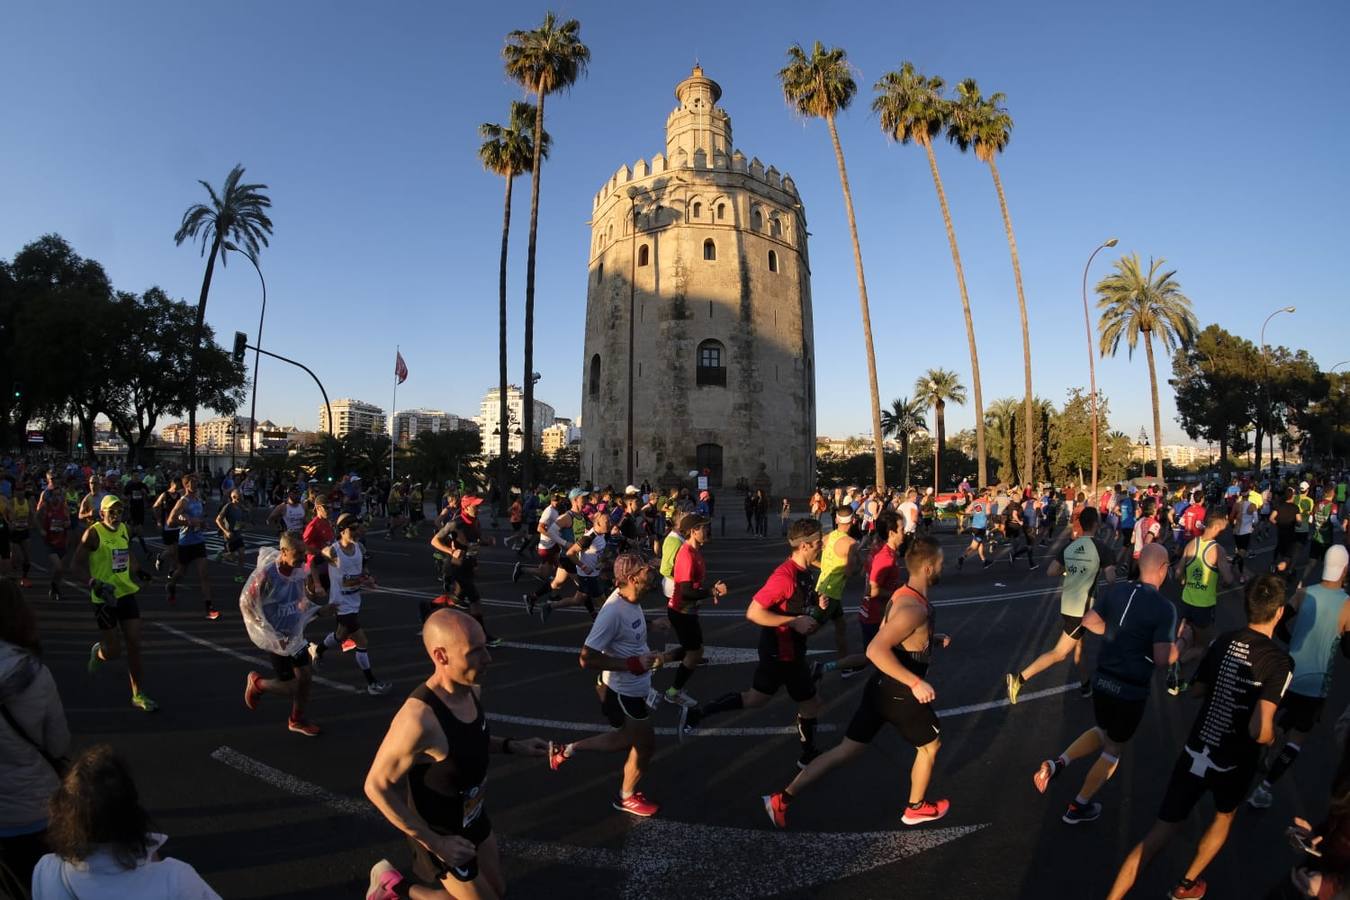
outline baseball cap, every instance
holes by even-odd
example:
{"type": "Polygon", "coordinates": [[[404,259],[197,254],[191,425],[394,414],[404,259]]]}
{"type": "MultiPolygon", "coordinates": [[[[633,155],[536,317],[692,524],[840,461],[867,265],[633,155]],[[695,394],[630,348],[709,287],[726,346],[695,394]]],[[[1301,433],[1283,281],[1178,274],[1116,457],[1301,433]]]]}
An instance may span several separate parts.
{"type": "Polygon", "coordinates": [[[699,500],[705,500],[709,499],[709,493],[706,489],[699,492],[699,500]]]}
{"type": "Polygon", "coordinates": [[[1138,489],[1135,485],[1130,485],[1127,490],[1128,494],[1132,495],[1137,493],[1138,489]]]}
{"type": "Polygon", "coordinates": [[[1310,486],[1308,481],[1304,480],[1299,483],[1299,489],[1302,491],[1307,491],[1310,486]]]}
{"type": "Polygon", "coordinates": [[[1322,580],[1327,581],[1339,581],[1345,571],[1347,565],[1350,561],[1350,553],[1344,545],[1332,545],[1327,550],[1324,557],[1322,580]]]}
{"type": "Polygon", "coordinates": [[[475,495],[469,495],[467,494],[460,498],[460,505],[461,509],[468,509],[476,506],[484,502],[483,498],[475,495]]]}
{"type": "Polygon", "coordinates": [[[586,496],[586,491],[580,488],[572,488],[566,495],[569,500],[580,498],[586,496]]]}
{"type": "Polygon", "coordinates": [[[100,504],[100,513],[109,509],[113,506],[121,504],[121,498],[111,494],[104,496],[100,504]]]}
{"type": "Polygon", "coordinates": [[[336,529],[340,532],[345,529],[361,525],[361,518],[357,515],[350,513],[344,513],[338,517],[336,524],[336,529]]]}
{"type": "Polygon", "coordinates": [[[625,495],[637,495],[640,493],[638,488],[635,486],[630,484],[625,487],[624,491],[625,495]]]}
{"type": "Polygon", "coordinates": [[[680,519],[679,524],[680,530],[687,534],[695,529],[709,524],[709,518],[695,513],[687,513],[680,519]]]}

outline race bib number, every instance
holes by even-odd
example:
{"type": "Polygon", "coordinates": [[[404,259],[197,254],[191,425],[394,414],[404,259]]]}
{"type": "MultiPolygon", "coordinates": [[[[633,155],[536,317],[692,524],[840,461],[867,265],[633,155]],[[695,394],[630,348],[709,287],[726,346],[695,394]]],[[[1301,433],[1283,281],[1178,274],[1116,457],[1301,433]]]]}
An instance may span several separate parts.
{"type": "Polygon", "coordinates": [[[483,810],[483,785],[479,784],[471,788],[463,794],[463,816],[462,827],[466,829],[480,816],[483,810]]]}
{"type": "Polygon", "coordinates": [[[115,573],[122,573],[128,571],[130,553],[127,547],[122,549],[114,549],[111,553],[111,559],[112,571],[115,573]]]}

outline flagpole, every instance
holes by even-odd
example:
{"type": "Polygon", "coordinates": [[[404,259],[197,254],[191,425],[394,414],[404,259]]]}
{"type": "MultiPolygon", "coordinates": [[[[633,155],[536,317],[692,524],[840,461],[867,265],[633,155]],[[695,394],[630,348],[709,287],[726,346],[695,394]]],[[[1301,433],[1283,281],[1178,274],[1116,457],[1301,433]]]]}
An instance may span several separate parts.
{"type": "Polygon", "coordinates": [[[397,409],[397,390],[399,379],[397,361],[401,352],[400,346],[396,344],[396,362],[393,393],[393,400],[390,418],[391,447],[390,452],[390,480],[392,486],[395,477],[394,461],[397,437],[396,415],[397,409]]]}

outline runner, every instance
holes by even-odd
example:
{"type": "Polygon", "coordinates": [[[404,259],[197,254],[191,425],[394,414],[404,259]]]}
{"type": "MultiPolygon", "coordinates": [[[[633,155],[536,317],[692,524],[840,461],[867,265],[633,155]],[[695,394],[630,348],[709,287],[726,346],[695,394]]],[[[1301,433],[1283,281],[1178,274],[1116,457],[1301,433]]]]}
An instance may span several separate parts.
{"type": "MultiPolygon", "coordinates": [[[[457,606],[468,611],[471,616],[483,628],[488,647],[500,647],[501,639],[486,631],[480,594],[476,585],[475,576],[480,546],[494,546],[495,539],[482,536],[478,515],[483,498],[472,494],[465,494],[458,500],[458,513],[452,512],[448,522],[435,533],[430,542],[433,548],[447,557],[444,572],[443,591],[455,598],[457,606]]],[[[423,621],[431,614],[431,604],[420,603],[423,621]]]]}
{"type": "Polygon", "coordinates": [[[1321,496],[1316,503],[1310,515],[1310,529],[1311,535],[1308,564],[1304,571],[1301,582],[1306,582],[1322,563],[1328,548],[1332,545],[1334,538],[1334,529],[1339,526],[1344,530],[1344,523],[1341,516],[1342,507],[1335,501],[1335,487],[1330,479],[1326,479],[1321,496]]]}
{"type": "MultiPolygon", "coordinates": [[[[267,519],[268,524],[278,529],[279,533],[290,532],[299,536],[304,532],[307,515],[305,504],[301,500],[301,488],[297,485],[292,485],[287,491],[285,500],[273,508],[267,519]]],[[[316,497],[315,505],[316,515],[318,505],[327,506],[327,501],[316,497]]]]}
{"type": "Polygon", "coordinates": [[[727,585],[720,580],[705,588],[706,568],[702,548],[710,538],[710,521],[696,514],[687,514],[682,521],[682,530],[688,537],[678,549],[673,572],[674,592],[667,604],[667,618],[681,646],[671,657],[680,662],[671,685],[664,691],[664,700],[684,707],[696,705],[695,701],[684,689],[703,658],[703,634],[698,612],[699,604],[710,597],[715,605],[728,593],[727,585]]]}
{"type": "Polygon", "coordinates": [[[1004,523],[1004,534],[1009,543],[1007,550],[1008,554],[1007,561],[1011,567],[1019,555],[1026,554],[1030,572],[1037,571],[1039,567],[1034,560],[1034,532],[1032,524],[1025,517],[1028,504],[1035,504],[1032,500],[1018,500],[1014,499],[1007,507],[1004,523]]]}
{"type": "Polygon", "coordinates": [[[133,576],[133,562],[136,576],[146,581],[150,576],[132,556],[127,527],[120,522],[124,504],[116,496],[108,495],[100,503],[101,519],[85,531],[75,552],[74,563],[76,573],[88,576],[88,585],[101,638],[91,646],[88,664],[90,674],[96,674],[105,662],[119,657],[125,639],[132,705],[146,712],[156,712],[158,705],[143,693],[142,626],[137,596],[140,589],[133,576]]]}
{"type": "Polygon", "coordinates": [[[966,559],[973,553],[977,553],[985,569],[992,565],[992,559],[986,559],[985,545],[986,541],[990,514],[990,490],[984,487],[978,497],[965,508],[964,515],[968,520],[967,530],[971,537],[970,544],[957,559],[957,570],[962,571],[966,559]]]}
{"type": "Polygon", "coordinates": [[[169,512],[166,520],[169,526],[178,528],[177,556],[178,565],[169,577],[167,588],[169,604],[176,604],[176,588],[186,573],[195,572],[205,607],[205,615],[208,620],[217,620],[221,614],[212,604],[207,571],[205,538],[202,529],[205,523],[204,504],[198,493],[199,477],[194,473],[189,473],[183,477],[184,494],[169,512]]]}
{"type": "Polygon", "coordinates": [[[828,661],[818,661],[811,664],[812,679],[818,682],[824,674],[838,670],[841,678],[851,678],[869,665],[866,650],[880,628],[884,605],[900,585],[899,552],[905,537],[897,512],[887,509],[879,515],[875,524],[876,547],[867,565],[868,575],[864,596],[858,610],[857,619],[862,639],[862,652],[828,661]]]}
{"type": "Polygon", "coordinates": [[[1294,502],[1299,514],[1295,527],[1295,568],[1300,571],[1306,562],[1311,551],[1309,544],[1311,520],[1315,505],[1315,501],[1310,495],[1311,486],[1308,480],[1301,480],[1298,486],[1298,494],[1294,502]]]}
{"type": "Polygon", "coordinates": [[[1277,727],[1284,732],[1284,743],[1278,754],[1266,760],[1266,774],[1247,800],[1253,808],[1268,808],[1273,800],[1273,786],[1297,759],[1304,741],[1319,721],[1330,688],[1337,647],[1345,654],[1350,653],[1350,643],[1344,638],[1350,627],[1350,601],[1344,588],[1347,564],[1350,557],[1345,546],[1335,545],[1325,555],[1320,583],[1308,587],[1296,594],[1285,612],[1285,622],[1293,614],[1293,623],[1290,629],[1289,651],[1294,667],[1294,676],[1280,705],[1277,727]]]}
{"type": "Polygon", "coordinates": [[[1159,542],[1163,531],[1161,523],[1155,514],[1156,502],[1147,496],[1137,502],[1137,514],[1131,537],[1132,550],[1130,570],[1132,578],[1137,578],[1140,555],[1144,546],[1159,542]]]}
{"type": "Polygon", "coordinates": [[[354,658],[366,681],[368,694],[375,696],[386,694],[392,686],[388,683],[377,680],[371,667],[367,648],[368,642],[359,620],[363,588],[373,588],[376,581],[369,575],[364,562],[364,547],[359,543],[360,519],[344,512],[337,521],[338,540],[323,550],[322,556],[329,569],[331,603],[336,606],[336,628],[320,642],[311,647],[314,659],[317,664],[328,650],[340,647],[343,651],[354,650],[354,658]]]}
{"type": "MultiPolygon", "coordinates": [[[[636,790],[653,753],[655,741],[650,718],[651,672],[679,656],[678,648],[664,653],[652,651],[647,643],[648,624],[639,601],[651,585],[652,570],[635,554],[622,554],[614,562],[615,589],[601,608],[581,650],[580,667],[600,672],[596,685],[602,712],[613,730],[571,743],[549,743],[548,751],[550,766],[555,771],[578,752],[626,752],[621,789],[611,804],[615,809],[643,818],[657,815],[661,806],[636,790]]],[[[665,627],[658,619],[650,623],[652,628],[665,627]]]]}
{"type": "MultiPolygon", "coordinates": [[[[585,494],[579,489],[574,489],[567,494],[555,492],[541,514],[537,527],[538,538],[537,551],[538,567],[535,575],[542,583],[534,593],[521,595],[528,615],[533,615],[536,603],[551,593],[567,579],[567,572],[559,572],[562,553],[576,540],[573,531],[573,512],[564,508],[570,498],[574,505],[585,494]]],[[[518,582],[524,566],[518,561],[513,567],[512,580],[518,582]]]]}
{"type": "Polygon", "coordinates": [[[668,518],[670,529],[663,539],[660,549],[659,575],[661,576],[661,587],[663,595],[668,602],[673,597],[675,584],[674,579],[674,568],[679,549],[686,540],[686,536],[682,530],[682,525],[686,514],[673,511],[668,518]]]}
{"type": "Polygon", "coordinates": [[[1175,566],[1175,576],[1183,584],[1180,611],[1181,628],[1189,623],[1194,633],[1189,647],[1169,669],[1166,684],[1167,692],[1175,697],[1187,688],[1182,670],[1192,662],[1201,659],[1209,646],[1217,611],[1217,600],[1220,581],[1225,586],[1233,584],[1236,579],[1217,540],[1228,525],[1227,517],[1218,509],[1208,512],[1202,535],[1188,542],[1175,566]]]}
{"type": "Polygon", "coordinates": [[[1122,863],[1107,900],[1125,898],[1140,872],[1160,849],[1170,842],[1205,793],[1212,793],[1215,813],[1183,877],[1168,895],[1175,900],[1205,897],[1207,887],[1201,875],[1225,844],[1235,813],[1257,769],[1261,747],[1274,743],[1276,710],[1291,678],[1291,658],[1272,641],[1272,634],[1284,611],[1284,586],[1279,578],[1268,575],[1255,579],[1246,589],[1247,626],[1217,638],[1206,655],[1191,691],[1205,700],[1173,769],[1159,809],[1158,819],[1140,844],[1136,844],[1122,863]]]}
{"type": "Polygon", "coordinates": [[[32,588],[32,583],[28,576],[31,570],[29,547],[32,527],[36,519],[28,487],[22,483],[13,489],[13,496],[9,503],[9,531],[11,572],[17,572],[21,588],[32,588]]]}
{"type": "Polygon", "coordinates": [[[254,644],[269,654],[276,677],[269,680],[256,671],[248,672],[243,702],[251,710],[256,709],[263,694],[270,693],[288,696],[292,701],[287,730],[309,737],[317,736],[321,729],[304,717],[313,678],[310,670],[312,654],[304,637],[304,627],[310,619],[333,609],[331,605],[317,606],[313,589],[306,577],[304,544],[290,532],[281,536],[279,553],[269,547],[259,553],[259,564],[240,593],[240,610],[247,631],[254,644]]]}
{"type": "Polygon", "coordinates": [[[932,631],[936,619],[927,593],[939,581],[944,556],[936,539],[926,535],[913,541],[905,558],[910,581],[893,593],[886,603],[879,632],[867,646],[867,655],[879,671],[867,680],[860,703],[839,745],[813,759],[782,791],[763,797],[764,807],[775,827],[784,828],[790,802],[827,772],[859,756],[888,722],[917,750],[910,774],[909,800],[900,821],[911,826],[936,821],[947,815],[949,800],[928,801],[927,793],[940,743],[940,729],[934,707],[935,691],[926,680],[933,649],[949,647],[950,636],[932,631]]]}
{"type": "Polygon", "coordinates": [[[600,581],[605,557],[614,547],[609,538],[612,530],[608,514],[601,512],[594,515],[591,527],[575,542],[569,546],[564,556],[571,564],[575,574],[569,576],[565,569],[559,568],[556,573],[574,582],[574,592],[569,596],[551,600],[545,599],[535,604],[535,610],[539,615],[541,622],[546,622],[556,609],[584,605],[593,621],[597,614],[595,602],[603,593],[600,581]]]}
{"type": "MultiPolygon", "coordinates": [[[[833,626],[836,661],[851,658],[847,634],[847,625],[843,609],[843,595],[847,580],[861,566],[861,546],[849,533],[854,519],[854,512],[847,504],[834,509],[835,529],[823,537],[820,559],[820,572],[814,589],[822,601],[828,598],[828,606],[810,608],[810,614],[822,624],[828,620],[833,626]]],[[[865,663],[858,663],[841,673],[841,677],[850,677],[858,672],[865,663]]],[[[917,528],[917,507],[914,507],[915,524],[917,528]]]]}
{"type": "Polygon", "coordinates": [[[42,536],[43,549],[46,553],[49,571],[49,599],[58,602],[61,598],[59,587],[62,581],[63,563],[67,550],[69,527],[69,516],[63,498],[40,505],[40,510],[37,517],[42,536]]]}
{"type": "MultiPolygon", "coordinates": [[[[306,564],[311,581],[316,582],[318,594],[331,598],[332,591],[327,562],[323,558],[323,551],[336,540],[336,533],[333,527],[328,500],[319,497],[314,504],[314,516],[304,525],[302,539],[307,555],[306,564]]],[[[284,533],[296,534],[292,531],[284,533]]]]}
{"type": "Polygon", "coordinates": [[[420,900],[449,896],[455,900],[497,900],[507,893],[498,846],[484,801],[490,753],[542,757],[549,746],[539,738],[505,738],[492,736],[482,703],[480,682],[491,659],[481,626],[460,611],[438,610],[424,622],[423,643],[435,669],[429,678],[414,689],[395,716],[366,777],[364,793],[391,824],[406,835],[413,855],[413,873],[421,884],[412,884],[385,859],[372,866],[367,900],[394,900],[411,897],[420,900]]]}
{"type": "Polygon", "coordinates": [[[237,573],[233,581],[241,584],[247,580],[244,571],[245,560],[244,519],[245,515],[242,505],[242,492],[238,487],[230,490],[228,502],[219,509],[215,518],[215,522],[224,542],[223,550],[217,554],[216,561],[222,563],[227,555],[236,563],[237,573]]]}
{"type": "Polygon", "coordinates": [[[156,520],[161,528],[161,540],[164,548],[155,560],[156,571],[163,573],[172,573],[178,569],[178,555],[177,551],[178,529],[169,525],[168,516],[181,497],[181,481],[177,478],[173,478],[168,481],[165,490],[158,495],[152,505],[156,520]]]}
{"type": "Polygon", "coordinates": [[[1085,615],[1082,624],[1088,631],[1104,636],[1093,684],[1095,726],[1084,732],[1057,758],[1043,761],[1032,779],[1037,790],[1044,794],[1050,782],[1076,760],[1098,751],[1099,755],[1079,791],[1062,816],[1064,823],[1075,824],[1094,821],[1101,816],[1102,804],[1092,798],[1114,774],[1123,746],[1131,740],[1143,716],[1153,671],[1164,671],[1190,642],[1188,636],[1176,637],[1176,612],[1158,590],[1167,577],[1168,555],[1162,545],[1150,544],[1141,552],[1139,581],[1114,583],[1085,615]]]}
{"type": "Polygon", "coordinates": [[[1053,648],[1039,656],[1023,669],[1006,675],[1006,686],[1010,704],[1016,704],[1021,688],[1034,676],[1071,657],[1082,676],[1078,693],[1085,698],[1092,696],[1092,680],[1082,661],[1083,620],[1095,597],[1098,577],[1104,574],[1108,588],[1115,583],[1115,567],[1108,564],[1110,549],[1096,536],[1098,512],[1089,506],[1082,510],[1069,541],[1051,548],[1050,555],[1054,560],[1049,566],[1048,575],[1064,577],[1060,601],[1062,632],[1053,648]]]}
{"type": "Polygon", "coordinates": [[[819,753],[814,740],[821,703],[806,660],[806,637],[818,629],[820,623],[809,613],[812,607],[824,608],[829,601],[818,598],[813,588],[816,581],[811,568],[821,553],[822,539],[819,523],[811,519],[800,519],[789,528],[790,556],[774,570],[747,608],[746,619],[760,627],[759,660],[750,689],[737,693],[729,693],[711,702],[695,707],[681,707],[678,734],[680,738],[693,734],[705,718],[724,712],[761,707],[770,702],[780,687],[786,687],[789,696],[798,706],[797,725],[800,747],[798,768],[805,768],[819,753]]]}
{"type": "Polygon", "coordinates": [[[143,469],[139,465],[123,485],[122,490],[128,504],[129,521],[127,522],[130,534],[140,545],[143,554],[148,558],[149,550],[144,541],[143,532],[147,500],[149,492],[142,475],[143,469]]]}

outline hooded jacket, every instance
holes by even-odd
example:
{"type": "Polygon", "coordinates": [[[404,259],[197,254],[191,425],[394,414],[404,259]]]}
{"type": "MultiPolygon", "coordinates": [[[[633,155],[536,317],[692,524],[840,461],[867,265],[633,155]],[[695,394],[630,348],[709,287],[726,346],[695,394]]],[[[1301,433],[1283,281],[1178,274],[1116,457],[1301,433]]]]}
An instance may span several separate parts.
{"type": "MultiPolygon", "coordinates": [[[[32,652],[0,640],[0,701],[29,738],[43,746],[50,756],[59,757],[67,755],[70,748],[70,734],[56,685],[50,672],[32,652]]],[[[44,830],[48,818],[47,803],[58,784],[56,773],[34,746],[14,731],[7,721],[0,717],[0,781],[5,787],[0,793],[0,835],[24,834],[44,830]]]]}

